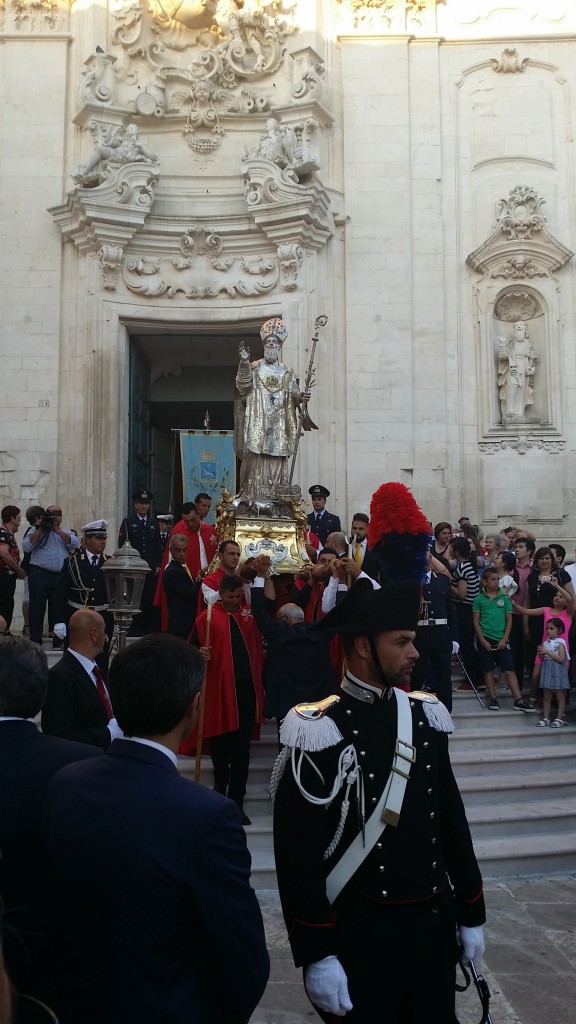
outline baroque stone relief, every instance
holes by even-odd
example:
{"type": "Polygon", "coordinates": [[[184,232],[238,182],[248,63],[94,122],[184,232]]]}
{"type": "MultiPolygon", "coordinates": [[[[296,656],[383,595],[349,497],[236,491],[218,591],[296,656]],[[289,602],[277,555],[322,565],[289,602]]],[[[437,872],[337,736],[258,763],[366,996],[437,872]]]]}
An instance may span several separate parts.
{"type": "Polygon", "coordinates": [[[123,274],[124,283],[130,291],[148,297],[157,297],[163,295],[173,299],[179,292],[189,299],[215,298],[224,291],[230,298],[241,297],[250,297],[267,293],[276,287],[280,274],[279,260],[269,256],[245,256],[225,249],[223,237],[212,229],[197,224],[184,233],[179,240],[179,254],[155,257],[128,255],[124,261],[123,274]]]}
{"type": "Polygon", "coordinates": [[[503,438],[497,441],[483,442],[479,443],[479,448],[482,453],[490,455],[499,453],[506,448],[510,448],[517,451],[521,455],[526,453],[529,449],[538,449],[543,450],[551,454],[558,454],[565,450],[565,441],[548,440],[530,435],[511,438],[503,438]]]}
{"type": "Polygon", "coordinates": [[[341,7],[341,18],[343,22],[343,30],[350,29],[366,33],[395,32],[436,32],[436,7],[447,0],[336,0],[341,7]]]}
{"type": "Polygon", "coordinates": [[[62,30],[66,27],[67,13],[62,4],[54,0],[10,0],[0,3],[0,30],[35,33],[48,33],[62,30]]]}
{"type": "Polygon", "coordinates": [[[492,66],[494,71],[500,73],[511,73],[524,72],[528,58],[520,58],[516,48],[508,47],[503,50],[500,59],[492,58],[491,60],[492,66]]]}
{"type": "Polygon", "coordinates": [[[138,127],[132,123],[126,125],[109,125],[94,121],[91,126],[96,146],[85,162],[77,167],[71,174],[75,182],[86,187],[94,187],[104,182],[123,165],[138,163],[147,164],[154,173],[159,173],[159,162],[157,157],[145,143],[140,139],[138,127]]]}

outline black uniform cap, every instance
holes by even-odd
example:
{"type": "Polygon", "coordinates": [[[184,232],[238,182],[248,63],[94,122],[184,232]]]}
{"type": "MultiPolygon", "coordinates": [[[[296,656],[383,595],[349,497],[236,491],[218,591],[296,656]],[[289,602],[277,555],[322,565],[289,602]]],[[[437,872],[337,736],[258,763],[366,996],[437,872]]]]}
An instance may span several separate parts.
{"type": "Polygon", "coordinates": [[[320,631],[330,631],[351,635],[367,635],[392,630],[415,630],[419,616],[421,586],[419,582],[409,581],[385,584],[378,590],[374,590],[370,581],[365,579],[359,579],[350,589],[342,601],[323,618],[313,629],[320,631]]]}
{"type": "Polygon", "coordinates": [[[132,495],[132,500],[135,502],[149,503],[153,498],[153,493],[145,489],[136,491],[132,495]]]}
{"type": "Polygon", "coordinates": [[[330,492],[327,488],[320,484],[316,484],[310,488],[308,493],[313,497],[322,497],[326,498],[330,496],[330,492]]]}

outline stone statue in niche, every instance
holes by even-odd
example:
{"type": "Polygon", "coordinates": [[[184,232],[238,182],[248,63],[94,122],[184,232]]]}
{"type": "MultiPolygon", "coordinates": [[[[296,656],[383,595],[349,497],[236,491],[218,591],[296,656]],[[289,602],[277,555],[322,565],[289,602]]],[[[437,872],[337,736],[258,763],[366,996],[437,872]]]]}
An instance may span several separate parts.
{"type": "Polygon", "coordinates": [[[256,151],[257,158],[270,160],[284,169],[292,167],[294,163],[296,139],[293,131],[287,126],[281,126],[275,118],[269,118],[266,123],[267,134],[261,138],[256,151]]]}
{"type": "Polygon", "coordinates": [[[534,381],[537,356],[529,338],[527,324],[521,320],[513,323],[511,339],[499,336],[498,365],[498,382],[503,424],[524,417],[528,406],[533,404],[534,381]]]}
{"type": "Polygon", "coordinates": [[[140,140],[138,127],[132,123],[125,128],[121,126],[115,126],[107,131],[101,143],[97,145],[92,153],[85,163],[76,168],[72,175],[73,179],[79,184],[86,185],[100,184],[107,176],[108,168],[136,162],[146,162],[159,166],[158,157],[140,140]]]}
{"type": "Polygon", "coordinates": [[[265,322],[260,331],[264,349],[264,358],[251,363],[249,351],[243,343],[239,348],[240,361],[236,379],[235,416],[235,451],[241,462],[239,495],[251,501],[271,498],[279,490],[285,488],[289,481],[289,458],[294,454],[298,433],[298,407],[311,396],[300,393],[294,371],[279,361],[281,346],[288,334],[281,318],[276,317],[265,322]]]}

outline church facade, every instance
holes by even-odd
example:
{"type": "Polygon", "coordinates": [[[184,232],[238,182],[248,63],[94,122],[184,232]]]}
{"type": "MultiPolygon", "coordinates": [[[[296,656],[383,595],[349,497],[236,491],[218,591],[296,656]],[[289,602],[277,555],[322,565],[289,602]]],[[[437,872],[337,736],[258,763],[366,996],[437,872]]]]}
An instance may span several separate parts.
{"type": "Polygon", "coordinates": [[[310,413],[318,428],[300,442],[294,478],[304,493],[319,480],[331,490],[330,507],[346,524],[383,481],[407,483],[431,520],[465,514],[492,530],[518,521],[550,541],[576,538],[575,465],[576,433],[576,225],[574,124],[576,116],[576,7],[571,0],[515,0],[189,0],[0,0],[0,339],[0,503],[61,502],[74,525],[101,516],[119,524],[133,487],[168,488],[175,428],[201,428],[206,409],[214,428],[231,429],[234,378],[241,344],[260,358],[259,325],[272,316],[282,316],[288,332],[281,359],[305,381],[317,317],[328,317],[318,333],[310,413]]]}

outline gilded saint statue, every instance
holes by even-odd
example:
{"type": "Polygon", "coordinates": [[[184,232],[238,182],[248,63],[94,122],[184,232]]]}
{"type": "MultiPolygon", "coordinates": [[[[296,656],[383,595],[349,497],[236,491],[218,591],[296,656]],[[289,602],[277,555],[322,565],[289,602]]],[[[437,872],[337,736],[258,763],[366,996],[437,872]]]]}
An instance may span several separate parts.
{"type": "Polygon", "coordinates": [[[498,365],[498,382],[503,422],[524,417],[527,407],[533,404],[534,379],[537,356],[529,338],[527,326],[524,321],[518,321],[513,324],[511,340],[499,336],[498,365]]]}
{"type": "Polygon", "coordinates": [[[289,484],[289,460],[296,450],[298,433],[298,410],[311,396],[300,393],[294,371],[280,362],[281,346],[288,334],[281,318],[275,317],[265,322],[260,331],[264,352],[263,358],[250,362],[250,351],[243,343],[239,350],[240,361],[236,378],[235,411],[235,451],[241,461],[239,495],[251,501],[272,498],[289,484]]]}

